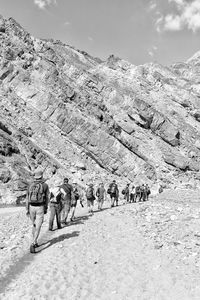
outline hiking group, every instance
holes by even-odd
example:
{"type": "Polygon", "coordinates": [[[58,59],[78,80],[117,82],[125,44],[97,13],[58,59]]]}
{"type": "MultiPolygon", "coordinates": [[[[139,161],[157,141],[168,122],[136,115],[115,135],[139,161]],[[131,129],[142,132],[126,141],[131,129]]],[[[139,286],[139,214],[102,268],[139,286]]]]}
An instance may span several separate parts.
{"type": "MultiPolygon", "coordinates": [[[[49,222],[49,230],[52,231],[54,222],[56,218],[57,228],[60,229],[68,224],[67,222],[70,212],[70,220],[72,223],[75,219],[75,212],[78,201],[79,200],[81,206],[84,207],[83,202],[87,201],[88,212],[93,215],[94,201],[96,200],[98,204],[98,210],[102,210],[103,205],[105,200],[107,200],[107,194],[110,195],[110,207],[118,206],[119,196],[119,189],[115,180],[112,181],[106,191],[103,183],[101,181],[95,191],[94,185],[91,182],[87,187],[85,192],[79,188],[76,182],[70,184],[68,178],[64,178],[63,184],[50,190],[43,177],[43,171],[36,171],[34,177],[34,181],[28,188],[26,200],[26,211],[32,223],[32,242],[30,248],[30,253],[35,253],[35,250],[38,246],[38,239],[44,219],[44,215],[46,214],[49,206],[50,211],[49,222]]],[[[124,196],[125,203],[133,203],[139,201],[139,202],[148,200],[150,193],[149,185],[133,186],[130,190],[130,184],[127,184],[122,193],[124,196]]]]}

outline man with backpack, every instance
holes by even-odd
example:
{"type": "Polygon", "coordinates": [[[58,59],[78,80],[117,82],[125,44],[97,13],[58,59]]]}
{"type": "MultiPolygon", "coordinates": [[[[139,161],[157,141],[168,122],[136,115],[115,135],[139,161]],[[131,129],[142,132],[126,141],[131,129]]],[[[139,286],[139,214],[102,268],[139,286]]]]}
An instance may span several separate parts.
{"type": "Polygon", "coordinates": [[[110,184],[107,192],[108,192],[109,195],[110,193],[111,203],[111,208],[112,206],[113,208],[116,201],[116,206],[118,206],[118,202],[119,192],[118,187],[115,180],[112,180],[114,181],[110,184]]]}
{"type": "Polygon", "coordinates": [[[141,192],[139,202],[144,201],[145,201],[145,195],[146,197],[145,191],[145,187],[143,183],[142,186],[140,188],[140,194],[141,192]]]}
{"type": "Polygon", "coordinates": [[[130,193],[130,202],[134,203],[135,201],[135,197],[136,199],[135,194],[135,189],[136,189],[134,185],[133,185],[131,190],[130,193]]]}
{"type": "Polygon", "coordinates": [[[44,214],[47,214],[49,195],[49,189],[48,185],[44,182],[43,176],[43,172],[41,171],[36,171],[34,177],[34,181],[29,187],[27,193],[26,203],[26,207],[27,215],[31,217],[30,218],[32,222],[33,227],[32,228],[32,234],[33,238],[32,243],[30,247],[30,251],[31,253],[35,253],[35,248],[38,247],[38,239],[43,222],[44,218],[44,214]]]}
{"type": "Polygon", "coordinates": [[[149,187],[147,183],[145,186],[145,197],[144,201],[148,201],[149,200],[149,196],[151,193],[150,187],[149,187]]]}
{"type": "Polygon", "coordinates": [[[138,198],[140,202],[141,196],[141,190],[140,185],[137,185],[135,189],[135,202],[136,202],[138,198]]]}
{"type": "Polygon", "coordinates": [[[72,193],[71,208],[72,212],[70,220],[72,222],[74,221],[75,217],[74,217],[77,204],[77,202],[80,197],[78,189],[77,184],[76,182],[73,182],[73,189],[72,193]]]}
{"type": "Polygon", "coordinates": [[[53,229],[53,225],[55,217],[56,217],[57,227],[59,229],[61,229],[61,224],[60,215],[62,208],[62,195],[59,187],[57,187],[53,189],[50,194],[50,211],[49,226],[49,230],[52,231],[53,229]]]}
{"type": "Polygon", "coordinates": [[[128,183],[124,189],[122,191],[123,196],[124,194],[124,199],[126,203],[129,203],[130,198],[130,194],[129,187],[130,184],[128,183]]]}
{"type": "Polygon", "coordinates": [[[71,200],[73,188],[71,184],[69,184],[69,180],[68,178],[64,178],[63,184],[60,186],[60,190],[62,194],[62,204],[61,219],[61,223],[67,225],[67,220],[68,216],[71,206],[71,200]]]}
{"type": "Polygon", "coordinates": [[[101,210],[105,199],[106,193],[106,189],[105,191],[104,184],[102,183],[100,183],[97,189],[96,194],[98,201],[97,199],[98,203],[98,210],[101,210]]]}
{"type": "Polygon", "coordinates": [[[89,185],[89,186],[86,191],[86,195],[87,201],[88,211],[89,213],[93,213],[93,207],[95,198],[94,193],[94,188],[92,183],[90,184],[89,185]]]}

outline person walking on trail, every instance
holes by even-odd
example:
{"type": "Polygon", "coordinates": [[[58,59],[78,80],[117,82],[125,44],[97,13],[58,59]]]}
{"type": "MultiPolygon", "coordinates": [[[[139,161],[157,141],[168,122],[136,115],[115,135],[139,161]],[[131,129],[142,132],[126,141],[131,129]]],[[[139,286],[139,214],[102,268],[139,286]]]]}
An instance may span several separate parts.
{"type": "Polygon", "coordinates": [[[164,191],[164,190],[162,185],[160,185],[158,192],[161,193],[164,191]]]}
{"type": "Polygon", "coordinates": [[[52,231],[53,229],[53,225],[55,217],[56,217],[57,228],[60,229],[61,229],[61,219],[62,201],[62,194],[59,187],[53,188],[50,194],[50,211],[49,226],[49,230],[52,231]]]}
{"type": "Polygon", "coordinates": [[[133,185],[131,190],[130,193],[130,202],[134,203],[135,201],[135,186],[133,185]]]}
{"type": "Polygon", "coordinates": [[[130,198],[130,194],[129,187],[130,184],[128,183],[124,189],[122,191],[123,196],[124,194],[124,199],[126,203],[129,203],[130,198]]]}
{"type": "Polygon", "coordinates": [[[106,191],[104,187],[104,184],[102,183],[100,183],[97,189],[96,193],[98,205],[98,210],[101,210],[106,196],[106,191]]]}
{"type": "Polygon", "coordinates": [[[93,213],[94,200],[95,200],[94,192],[94,188],[92,182],[87,189],[86,191],[86,195],[87,201],[88,211],[89,213],[93,213]]]}
{"type": "Polygon", "coordinates": [[[143,183],[142,186],[140,188],[140,194],[141,192],[139,202],[144,201],[145,201],[145,187],[143,183]]]}
{"type": "Polygon", "coordinates": [[[72,193],[71,206],[71,210],[72,212],[70,220],[72,223],[75,219],[75,212],[77,204],[77,202],[80,197],[78,189],[77,184],[76,182],[73,182],[73,189],[72,193]]]}
{"type": "Polygon", "coordinates": [[[44,214],[46,214],[47,213],[49,197],[49,189],[48,185],[44,182],[43,176],[43,172],[41,171],[36,171],[34,177],[34,181],[29,187],[27,192],[26,203],[26,210],[27,214],[30,218],[33,226],[32,229],[32,243],[30,247],[30,251],[31,253],[35,253],[35,248],[38,247],[38,239],[43,222],[44,218],[44,214]]]}
{"type": "Polygon", "coordinates": [[[149,196],[151,193],[150,187],[149,187],[147,183],[145,186],[145,200],[143,201],[148,201],[149,200],[149,196]]]}
{"type": "Polygon", "coordinates": [[[68,216],[71,206],[71,200],[73,188],[71,184],[69,184],[69,180],[68,178],[64,178],[63,184],[60,186],[60,190],[62,194],[62,204],[61,219],[61,223],[67,225],[67,220],[68,216]]]}
{"type": "Polygon", "coordinates": [[[141,194],[141,190],[140,185],[137,185],[135,189],[135,203],[137,200],[137,198],[140,202],[141,194]]]}
{"type": "Polygon", "coordinates": [[[110,184],[107,192],[108,192],[109,195],[110,193],[111,203],[111,207],[115,207],[114,206],[116,202],[116,206],[118,206],[118,200],[119,194],[119,190],[115,180],[112,180],[114,181],[110,184]]]}

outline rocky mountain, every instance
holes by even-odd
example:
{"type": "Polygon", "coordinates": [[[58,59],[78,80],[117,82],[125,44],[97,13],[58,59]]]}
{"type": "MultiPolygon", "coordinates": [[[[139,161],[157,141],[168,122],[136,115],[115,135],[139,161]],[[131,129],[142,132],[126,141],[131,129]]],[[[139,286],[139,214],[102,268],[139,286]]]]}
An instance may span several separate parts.
{"type": "Polygon", "coordinates": [[[59,41],[39,39],[33,37],[12,18],[6,19],[0,16],[0,154],[0,184],[1,202],[19,201],[24,197],[27,184],[29,182],[35,169],[41,168],[45,170],[45,176],[50,184],[55,184],[65,175],[75,179],[83,185],[90,181],[97,182],[102,179],[105,183],[115,177],[119,183],[131,182],[135,183],[147,182],[155,191],[161,183],[167,187],[183,186],[194,187],[198,186],[200,163],[200,52],[186,62],[178,63],[168,67],[153,63],[137,66],[112,55],[105,61],[92,57],[84,51],[80,51],[59,41]]]}

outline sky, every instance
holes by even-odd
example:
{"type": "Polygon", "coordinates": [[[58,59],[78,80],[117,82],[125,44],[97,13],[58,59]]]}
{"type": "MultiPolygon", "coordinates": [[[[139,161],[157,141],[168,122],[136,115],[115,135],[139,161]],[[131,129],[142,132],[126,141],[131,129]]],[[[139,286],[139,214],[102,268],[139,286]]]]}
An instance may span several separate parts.
{"type": "Polygon", "coordinates": [[[0,0],[0,13],[4,18],[12,17],[34,36],[40,38],[52,38],[61,41],[78,49],[86,51],[91,55],[105,60],[112,54],[128,61],[136,65],[147,63],[152,61],[167,65],[177,62],[185,61],[189,58],[196,52],[200,50],[200,0],[0,0]]]}

